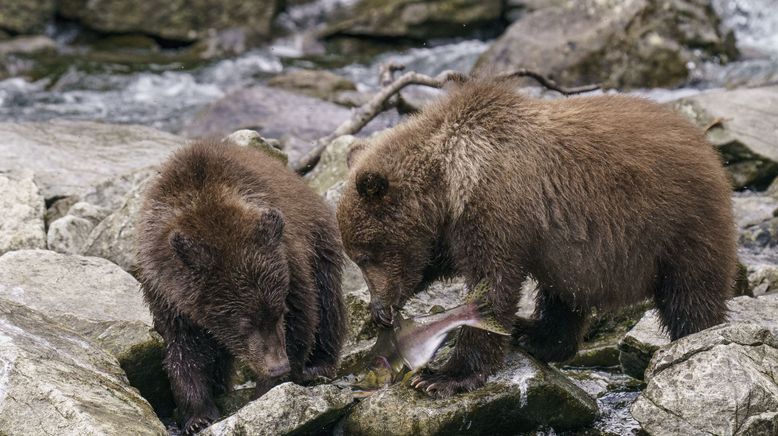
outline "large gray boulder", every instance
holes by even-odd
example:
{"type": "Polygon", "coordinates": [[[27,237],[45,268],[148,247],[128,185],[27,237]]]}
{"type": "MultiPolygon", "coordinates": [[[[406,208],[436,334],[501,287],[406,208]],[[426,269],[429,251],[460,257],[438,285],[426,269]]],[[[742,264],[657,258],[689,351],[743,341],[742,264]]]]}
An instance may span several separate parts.
{"type": "Polygon", "coordinates": [[[256,0],[249,2],[238,0],[148,0],[140,2],[128,2],[121,0],[60,0],[60,12],[64,17],[77,20],[87,27],[106,33],[140,33],[178,41],[194,41],[208,36],[210,32],[238,28],[243,30],[251,35],[267,37],[270,33],[272,20],[278,9],[278,0],[256,0]]]}
{"type": "Polygon", "coordinates": [[[733,36],[719,32],[719,21],[708,0],[670,0],[659,2],[651,0],[561,0],[522,15],[478,60],[476,70],[510,71],[520,68],[528,68],[549,76],[566,85],[581,85],[591,83],[603,83],[607,86],[628,87],[653,87],[678,85],[686,80],[691,66],[712,58],[731,59],[736,53],[733,36]]]}
{"type": "Polygon", "coordinates": [[[243,407],[233,415],[212,425],[198,434],[206,436],[303,434],[317,434],[332,424],[345,413],[353,401],[352,393],[348,390],[343,390],[331,385],[323,385],[312,387],[304,387],[288,382],[275,387],[259,398],[243,407]]]}
{"type": "Polygon", "coordinates": [[[110,213],[107,209],[84,202],[76,202],[68,211],[66,215],[50,223],[47,235],[47,243],[50,250],[68,254],[80,254],[93,228],[110,213]]]}
{"type": "Polygon", "coordinates": [[[719,149],[732,176],[734,186],[738,188],[749,187],[766,188],[778,173],[778,133],[775,128],[778,123],[778,112],[774,111],[778,104],[778,85],[759,88],[711,91],[702,93],[675,101],[672,105],[702,128],[707,128],[707,139],[719,149]]]}
{"type": "Polygon", "coordinates": [[[632,414],[650,434],[700,434],[765,435],[778,433],[778,329],[755,324],[736,323],[723,325],[691,335],[660,349],[652,359],[646,374],[648,385],[631,409],[632,414]]]}
{"type": "MultiPolygon", "coordinates": [[[[0,172],[12,169],[29,169],[35,172],[35,180],[45,199],[73,195],[84,195],[94,190],[94,186],[117,175],[159,164],[173,151],[185,143],[183,138],[143,126],[102,124],[93,122],[59,121],[50,121],[42,123],[0,123],[0,172]]],[[[91,203],[102,206],[106,205],[87,200],[91,203]]]]}
{"type": "Polygon", "coordinates": [[[143,193],[151,179],[149,177],[126,194],[121,207],[103,220],[93,229],[83,246],[82,254],[89,256],[95,256],[107,259],[122,267],[126,271],[135,272],[137,268],[135,238],[136,240],[136,220],[143,202],[143,193]]]}
{"type": "MultiPolygon", "coordinates": [[[[621,366],[625,373],[637,378],[643,378],[644,372],[656,350],[670,344],[670,338],[661,326],[657,311],[649,310],[619,344],[621,366]]],[[[755,298],[744,296],[734,298],[728,301],[728,323],[753,323],[773,329],[778,328],[778,293],[772,293],[755,298]]]]}
{"type": "Polygon", "coordinates": [[[0,374],[0,427],[2,434],[13,435],[60,434],[99,435],[167,435],[166,430],[150,406],[128,382],[117,360],[89,341],[38,312],[0,298],[0,360],[2,367],[0,374]]]}
{"type": "Polygon", "coordinates": [[[591,423],[597,413],[597,406],[594,400],[555,369],[542,365],[520,352],[512,352],[507,359],[505,368],[490,378],[485,386],[475,391],[444,399],[433,399],[402,384],[396,384],[375,393],[358,403],[344,422],[344,434],[423,435],[441,435],[467,433],[476,435],[513,434],[530,431],[541,425],[553,427],[557,431],[584,426],[591,423]]]}
{"type": "Polygon", "coordinates": [[[0,172],[0,209],[2,213],[0,220],[0,255],[8,251],[21,249],[46,248],[46,238],[44,228],[44,219],[45,205],[43,197],[33,179],[33,173],[29,171],[16,171],[6,173],[0,172]]]}
{"type": "Polygon", "coordinates": [[[323,36],[345,35],[350,36],[362,36],[376,38],[401,38],[424,39],[444,37],[459,37],[463,34],[489,26],[498,25],[502,14],[502,2],[498,0],[434,0],[430,1],[414,0],[361,0],[342,14],[342,18],[334,20],[322,33],[323,36]]]}
{"type": "Polygon", "coordinates": [[[324,194],[337,183],[347,178],[348,170],[346,159],[349,150],[357,139],[350,135],[345,135],[337,138],[331,142],[323,152],[319,161],[312,171],[306,175],[306,180],[308,185],[321,195],[324,194]]]}

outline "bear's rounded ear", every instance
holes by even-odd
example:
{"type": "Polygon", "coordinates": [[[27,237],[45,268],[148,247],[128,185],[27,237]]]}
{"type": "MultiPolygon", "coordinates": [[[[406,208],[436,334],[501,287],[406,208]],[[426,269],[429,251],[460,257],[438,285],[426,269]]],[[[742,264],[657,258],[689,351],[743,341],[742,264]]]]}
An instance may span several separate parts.
{"type": "Polygon", "coordinates": [[[204,270],[212,267],[214,258],[209,248],[205,245],[195,240],[181,232],[176,231],[171,234],[169,238],[169,243],[175,254],[188,268],[195,270],[204,270]]]}
{"type": "Polygon", "coordinates": [[[379,199],[385,195],[389,187],[388,180],[382,174],[366,171],[357,175],[356,182],[356,188],[361,197],[370,200],[379,199]]]}
{"type": "Polygon", "coordinates": [[[367,147],[367,141],[360,139],[355,139],[354,143],[350,147],[347,152],[346,157],[347,168],[351,168],[358,157],[367,147]]]}
{"type": "Polygon", "coordinates": [[[278,209],[270,207],[271,208],[260,208],[256,235],[257,237],[257,242],[262,245],[273,245],[279,243],[283,235],[285,221],[282,212],[278,209]]]}

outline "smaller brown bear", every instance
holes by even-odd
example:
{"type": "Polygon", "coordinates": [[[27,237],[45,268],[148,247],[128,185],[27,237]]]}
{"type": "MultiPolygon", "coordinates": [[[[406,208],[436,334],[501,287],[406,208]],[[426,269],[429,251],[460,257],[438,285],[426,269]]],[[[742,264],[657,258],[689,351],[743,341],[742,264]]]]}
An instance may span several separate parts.
{"type": "Polygon", "coordinates": [[[334,376],[345,331],[345,309],[341,293],[342,250],[334,216],[326,203],[280,162],[259,151],[215,141],[202,141],[177,151],[163,166],[159,176],[147,190],[140,214],[138,237],[140,276],[144,295],[154,317],[154,326],[166,341],[165,365],[177,404],[184,417],[184,433],[195,433],[220,417],[212,397],[230,389],[229,382],[233,358],[240,358],[257,374],[257,396],[269,389],[278,378],[290,372],[292,380],[303,380],[320,375],[334,376]]]}
{"type": "MultiPolygon", "coordinates": [[[[700,131],[676,113],[646,100],[622,96],[579,97],[555,101],[538,100],[519,94],[510,81],[474,80],[455,86],[442,101],[429,105],[411,119],[387,131],[350,157],[353,167],[337,210],[345,250],[361,269],[370,289],[373,319],[383,324],[391,324],[394,310],[436,278],[463,275],[472,287],[485,280],[493,287],[488,297],[505,328],[513,325],[521,288],[527,276],[539,283],[535,319],[520,322],[517,335],[522,347],[544,361],[564,361],[575,354],[592,308],[613,309],[653,297],[664,326],[674,340],[724,321],[735,272],[736,246],[729,182],[716,152],[700,131]]],[[[502,336],[464,327],[448,362],[438,371],[421,374],[412,384],[437,397],[478,388],[502,363],[506,343],[502,336]]]]}

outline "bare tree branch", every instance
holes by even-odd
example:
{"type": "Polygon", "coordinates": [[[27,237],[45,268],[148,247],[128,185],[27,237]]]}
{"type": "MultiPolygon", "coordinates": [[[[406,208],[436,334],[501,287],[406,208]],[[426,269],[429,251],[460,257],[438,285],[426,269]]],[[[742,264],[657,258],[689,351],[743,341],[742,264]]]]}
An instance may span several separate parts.
{"type": "MultiPolygon", "coordinates": [[[[471,77],[457,71],[447,70],[433,77],[415,72],[407,72],[393,80],[394,72],[403,70],[404,66],[391,63],[381,66],[379,79],[382,87],[369,101],[360,107],[353,113],[351,118],[342,123],[334,132],[317,140],[315,146],[292,167],[298,174],[305,175],[318,163],[321,155],[329,143],[336,138],[343,135],[356,134],[375,117],[390,107],[387,103],[390,98],[408,85],[418,85],[436,88],[442,88],[447,82],[456,82],[463,83],[469,81],[471,77]]],[[[522,77],[529,77],[537,81],[546,88],[568,95],[592,91],[600,88],[599,84],[570,88],[565,88],[558,85],[552,80],[547,78],[536,72],[524,68],[510,73],[502,74],[497,78],[508,79],[522,77]]]]}

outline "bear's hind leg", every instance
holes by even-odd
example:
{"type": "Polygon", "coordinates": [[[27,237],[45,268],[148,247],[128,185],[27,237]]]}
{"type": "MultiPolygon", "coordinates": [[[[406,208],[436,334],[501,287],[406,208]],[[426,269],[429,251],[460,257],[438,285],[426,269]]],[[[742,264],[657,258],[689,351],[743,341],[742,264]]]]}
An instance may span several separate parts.
{"type": "Polygon", "coordinates": [[[704,252],[690,250],[688,255],[675,257],[673,262],[663,262],[660,266],[659,282],[654,297],[656,307],[663,325],[673,341],[726,321],[726,301],[731,295],[733,287],[734,273],[724,261],[705,261],[704,252]]]}
{"type": "Polygon", "coordinates": [[[538,359],[545,362],[562,362],[571,358],[575,355],[589,320],[587,311],[573,307],[555,295],[542,288],[538,290],[534,315],[532,320],[519,319],[514,326],[514,337],[517,344],[538,359]]]}

